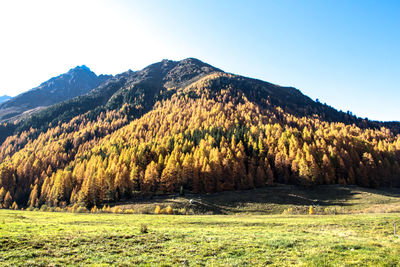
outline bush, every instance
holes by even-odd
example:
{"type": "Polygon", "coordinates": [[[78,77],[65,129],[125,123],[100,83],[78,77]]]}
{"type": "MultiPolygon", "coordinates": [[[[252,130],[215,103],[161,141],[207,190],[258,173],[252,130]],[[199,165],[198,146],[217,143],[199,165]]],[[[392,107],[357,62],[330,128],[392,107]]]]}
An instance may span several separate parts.
{"type": "Polygon", "coordinates": [[[315,210],[314,210],[313,206],[309,206],[309,215],[311,215],[315,214],[315,210]]]}
{"type": "Polygon", "coordinates": [[[31,206],[27,208],[26,207],[26,211],[33,211],[35,208],[31,206]]]}
{"type": "Polygon", "coordinates": [[[40,211],[48,211],[49,207],[48,209],[48,206],[45,204],[41,206],[40,211]]]}
{"type": "Polygon", "coordinates": [[[74,205],[66,208],[67,211],[70,212],[75,212],[79,206],[77,206],[79,205],[75,203],[74,205]]]}
{"type": "Polygon", "coordinates": [[[102,212],[106,213],[110,213],[111,211],[111,209],[109,205],[106,206],[105,204],[101,210],[102,212]]]}
{"type": "Polygon", "coordinates": [[[86,207],[79,207],[74,211],[77,213],[84,213],[88,211],[86,207]]]}
{"type": "Polygon", "coordinates": [[[342,211],[341,207],[326,207],[326,209],[325,207],[323,211],[325,215],[326,214],[334,214],[334,215],[338,214],[343,213],[343,209],[342,211]]]}
{"type": "Polygon", "coordinates": [[[178,210],[177,213],[181,215],[187,215],[187,212],[185,208],[182,208],[178,210]]]}
{"type": "Polygon", "coordinates": [[[167,214],[173,214],[173,210],[171,206],[168,206],[165,211],[167,214]]]}
{"type": "Polygon", "coordinates": [[[56,207],[54,211],[57,212],[63,212],[64,210],[64,209],[60,207],[56,207]]]}
{"type": "Polygon", "coordinates": [[[140,226],[140,233],[148,233],[148,229],[147,225],[142,223],[140,226]]]}
{"type": "Polygon", "coordinates": [[[17,210],[18,208],[18,206],[16,202],[14,201],[11,207],[11,209],[17,210]]]}
{"type": "Polygon", "coordinates": [[[156,205],[154,212],[156,214],[161,214],[162,212],[162,210],[159,205],[156,205]]]}
{"type": "Polygon", "coordinates": [[[186,215],[195,215],[195,211],[193,209],[189,209],[186,213],[186,215]]]}
{"type": "Polygon", "coordinates": [[[98,213],[99,210],[98,209],[96,205],[94,206],[93,206],[90,212],[93,213],[98,213]]]}
{"type": "Polygon", "coordinates": [[[286,208],[288,209],[284,209],[284,212],[283,210],[282,214],[294,214],[294,212],[293,208],[286,208]]]}
{"type": "Polygon", "coordinates": [[[127,209],[123,211],[125,212],[123,213],[128,214],[134,214],[134,210],[132,209],[127,209]]]}
{"type": "Polygon", "coordinates": [[[119,208],[116,206],[112,208],[112,213],[119,214],[119,213],[123,213],[123,210],[119,208]]]}

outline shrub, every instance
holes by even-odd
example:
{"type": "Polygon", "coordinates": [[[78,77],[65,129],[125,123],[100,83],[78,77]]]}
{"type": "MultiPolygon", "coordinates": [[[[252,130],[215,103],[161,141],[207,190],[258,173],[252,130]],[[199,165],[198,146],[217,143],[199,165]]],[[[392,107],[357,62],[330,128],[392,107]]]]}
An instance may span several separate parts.
{"type": "Polygon", "coordinates": [[[67,208],[68,213],[69,212],[74,212],[72,213],[76,212],[76,211],[79,207],[79,206],[76,202],[73,206],[67,208]]]}
{"type": "Polygon", "coordinates": [[[41,206],[40,211],[48,211],[48,206],[45,204],[41,206]]]}
{"type": "Polygon", "coordinates": [[[162,212],[162,210],[159,205],[156,205],[154,212],[156,214],[161,214],[162,212]]]}
{"type": "Polygon", "coordinates": [[[187,212],[185,208],[182,208],[178,210],[178,214],[185,215],[187,214],[187,212]]]}
{"type": "Polygon", "coordinates": [[[111,211],[111,209],[109,205],[106,206],[105,204],[101,210],[102,212],[106,213],[110,213],[111,211]]]}
{"type": "Polygon", "coordinates": [[[195,215],[195,211],[193,209],[189,209],[186,213],[186,215],[195,215]]]}
{"type": "Polygon", "coordinates": [[[90,212],[93,213],[97,213],[99,211],[96,205],[94,206],[93,206],[90,212]]]}
{"type": "Polygon", "coordinates": [[[11,207],[11,209],[17,210],[18,208],[18,206],[16,202],[14,201],[11,207]]]}
{"type": "Polygon", "coordinates": [[[64,211],[63,208],[59,207],[56,207],[54,211],[57,212],[63,212],[64,211]]]}
{"type": "Polygon", "coordinates": [[[168,206],[165,211],[167,214],[173,214],[173,210],[171,206],[168,206]]]}
{"type": "Polygon", "coordinates": [[[309,206],[309,214],[311,215],[315,214],[315,210],[314,210],[313,206],[309,206]]]}
{"type": "Polygon", "coordinates": [[[147,225],[142,223],[140,226],[140,233],[148,233],[148,226],[147,225]]]}
{"type": "Polygon", "coordinates": [[[31,206],[27,208],[26,207],[26,211],[33,211],[34,209],[35,208],[31,206]]]}
{"type": "Polygon", "coordinates": [[[294,212],[293,208],[286,208],[288,209],[284,209],[284,212],[283,210],[282,214],[294,214],[294,212]]]}
{"type": "Polygon", "coordinates": [[[116,206],[112,208],[112,213],[117,213],[115,214],[123,213],[123,210],[119,208],[116,206]]]}
{"type": "Polygon", "coordinates": [[[74,211],[77,213],[84,213],[88,211],[86,207],[79,207],[74,211]]]}
{"type": "Polygon", "coordinates": [[[123,213],[128,214],[134,214],[134,210],[132,209],[127,209],[123,211],[125,212],[123,213]]]}

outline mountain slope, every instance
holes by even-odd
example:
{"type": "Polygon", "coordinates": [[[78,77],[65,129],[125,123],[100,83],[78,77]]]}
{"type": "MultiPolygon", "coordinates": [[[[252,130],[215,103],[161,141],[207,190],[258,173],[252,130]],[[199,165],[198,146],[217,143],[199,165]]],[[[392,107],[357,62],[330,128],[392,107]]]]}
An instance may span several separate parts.
{"type": "MultiPolygon", "coordinates": [[[[129,71],[115,76],[88,94],[57,104],[26,117],[16,124],[0,125],[0,144],[10,135],[19,134],[32,128],[37,130],[31,138],[35,138],[39,134],[47,130],[49,126],[67,122],[76,116],[88,112],[87,116],[92,119],[96,118],[100,112],[108,110],[117,110],[126,104],[130,107],[128,116],[130,120],[139,116],[150,110],[156,101],[170,97],[177,89],[201,78],[210,73],[223,71],[193,58],[189,58],[178,62],[167,60],[153,64],[139,71],[129,71]]],[[[222,83],[233,83],[233,85],[242,87],[246,94],[257,102],[262,99],[273,105],[282,107],[285,112],[301,116],[314,116],[314,114],[327,121],[353,123],[362,128],[379,128],[383,126],[392,130],[395,135],[400,132],[400,124],[395,122],[385,123],[363,120],[349,114],[337,111],[329,106],[314,102],[295,88],[279,86],[265,82],[236,75],[229,78],[221,77],[214,86],[218,87],[222,83]]]]}
{"type": "Polygon", "coordinates": [[[0,121],[8,120],[12,121],[17,119],[24,113],[33,112],[38,109],[58,103],[72,98],[81,95],[85,94],[111,77],[107,75],[102,75],[98,76],[85,66],[79,66],[70,70],[66,73],[50,79],[39,86],[19,95],[0,105],[0,121]]]}
{"type": "Polygon", "coordinates": [[[73,204],[91,206],[144,195],[169,193],[183,190],[191,192],[212,192],[247,189],[271,185],[277,182],[310,186],[321,184],[355,184],[367,187],[400,186],[400,136],[396,132],[397,123],[392,123],[393,128],[385,128],[383,123],[363,120],[313,101],[298,90],[290,87],[282,87],[261,81],[227,73],[195,59],[187,59],[177,62],[166,60],[152,65],[140,71],[128,71],[112,78],[87,94],[53,106],[37,113],[22,122],[16,127],[33,127],[25,129],[19,128],[20,133],[9,137],[0,147],[0,187],[22,205],[39,206],[43,204],[58,206],[73,204]]]}
{"type": "Polygon", "coordinates": [[[49,107],[43,110],[38,111],[15,124],[0,125],[0,144],[9,136],[19,134],[24,131],[28,131],[32,128],[37,129],[30,138],[35,138],[39,134],[47,130],[51,125],[67,122],[76,116],[86,113],[89,118],[94,119],[102,112],[109,110],[117,110],[125,104],[129,104],[129,119],[135,118],[150,110],[157,100],[171,96],[175,87],[181,86],[191,80],[195,80],[207,74],[220,70],[198,60],[193,58],[189,58],[178,62],[167,60],[153,64],[139,71],[134,72],[130,70],[126,72],[109,79],[91,92],[85,95],[80,96],[49,107]]]}
{"type": "Polygon", "coordinates": [[[4,102],[8,100],[12,98],[11,97],[6,95],[2,96],[0,96],[0,105],[3,101],[4,102]]]}

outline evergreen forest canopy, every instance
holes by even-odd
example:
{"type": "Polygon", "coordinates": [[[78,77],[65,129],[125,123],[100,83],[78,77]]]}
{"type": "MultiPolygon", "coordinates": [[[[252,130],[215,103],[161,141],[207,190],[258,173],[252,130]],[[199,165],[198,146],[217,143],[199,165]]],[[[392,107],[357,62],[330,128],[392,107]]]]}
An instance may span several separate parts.
{"type": "Polygon", "coordinates": [[[359,118],[349,113],[340,112],[326,105],[312,100],[295,88],[279,86],[261,81],[227,73],[191,57],[178,62],[166,60],[149,66],[139,71],[129,71],[110,78],[88,93],[51,106],[13,123],[3,123],[0,127],[0,206],[8,208],[15,202],[20,206],[38,207],[44,204],[51,206],[82,205],[89,207],[144,195],[163,194],[181,191],[203,193],[248,189],[281,183],[309,186],[321,184],[354,184],[366,187],[400,186],[400,122],[377,122],[359,118]]]}

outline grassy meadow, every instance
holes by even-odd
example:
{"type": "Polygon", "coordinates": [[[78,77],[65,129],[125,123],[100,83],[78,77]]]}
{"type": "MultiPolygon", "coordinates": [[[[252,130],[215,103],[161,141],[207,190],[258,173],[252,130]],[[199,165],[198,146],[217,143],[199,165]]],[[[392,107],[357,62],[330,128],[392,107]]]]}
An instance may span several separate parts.
{"type": "Polygon", "coordinates": [[[314,215],[156,215],[130,214],[102,214],[0,210],[0,266],[54,266],[77,265],[105,266],[112,265],[122,266],[137,265],[159,266],[178,265],[198,266],[207,265],[242,266],[291,266],[400,266],[400,238],[393,235],[393,222],[400,222],[400,213],[376,214],[314,215]],[[143,225],[147,226],[147,234],[141,231],[143,225]]]}
{"type": "Polygon", "coordinates": [[[317,214],[347,214],[370,213],[391,213],[395,212],[400,213],[400,189],[396,188],[387,188],[373,189],[354,186],[329,185],[317,186],[313,188],[306,188],[298,186],[284,185],[259,188],[253,190],[233,191],[228,191],[212,194],[178,196],[174,195],[155,196],[150,199],[137,199],[116,204],[115,206],[123,210],[129,209],[133,210],[137,213],[153,213],[156,204],[164,208],[170,206],[177,210],[184,209],[191,214],[220,214],[229,215],[242,214],[265,215],[280,214],[284,213],[289,214],[308,214],[308,210],[310,205],[314,207],[317,214]],[[193,205],[188,204],[190,199],[194,201],[193,205]]]}

